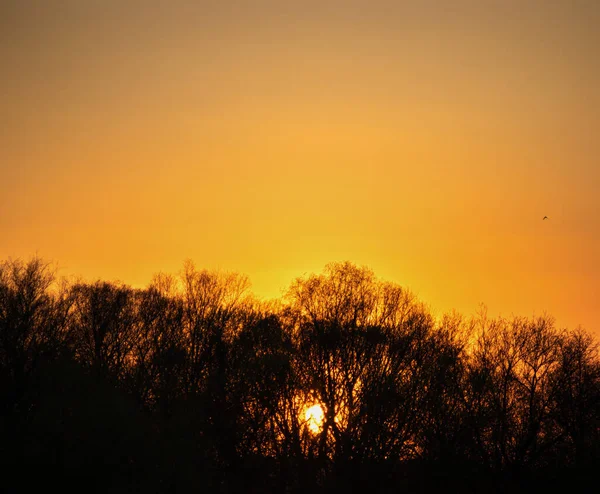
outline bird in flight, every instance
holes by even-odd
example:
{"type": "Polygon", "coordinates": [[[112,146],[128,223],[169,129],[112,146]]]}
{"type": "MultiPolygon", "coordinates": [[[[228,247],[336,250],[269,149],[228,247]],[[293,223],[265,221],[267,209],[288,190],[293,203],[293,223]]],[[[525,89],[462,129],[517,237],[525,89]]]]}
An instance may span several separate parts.
{"type": "Polygon", "coordinates": [[[544,215],[543,220],[549,219],[547,216],[545,216],[544,215]]]}

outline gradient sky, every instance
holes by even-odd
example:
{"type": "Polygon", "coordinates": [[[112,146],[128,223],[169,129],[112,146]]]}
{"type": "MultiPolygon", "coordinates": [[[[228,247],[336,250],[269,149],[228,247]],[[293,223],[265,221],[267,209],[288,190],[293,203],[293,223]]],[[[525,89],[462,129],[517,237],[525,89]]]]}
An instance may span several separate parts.
{"type": "Polygon", "coordinates": [[[493,316],[553,314],[561,326],[583,326],[600,336],[600,1],[508,0],[290,2],[114,1],[3,0],[0,5],[0,259],[38,255],[58,262],[61,274],[122,281],[143,287],[157,271],[176,273],[188,257],[199,266],[247,273],[258,296],[278,296],[295,276],[318,271],[329,261],[348,260],[371,267],[379,277],[407,286],[439,313],[453,308],[470,315],[484,302],[493,316]]]}

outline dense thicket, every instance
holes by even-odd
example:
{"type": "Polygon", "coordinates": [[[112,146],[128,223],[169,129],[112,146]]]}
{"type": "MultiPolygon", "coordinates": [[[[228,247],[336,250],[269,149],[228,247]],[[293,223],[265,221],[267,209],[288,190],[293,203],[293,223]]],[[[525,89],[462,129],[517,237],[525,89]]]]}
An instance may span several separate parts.
{"type": "Polygon", "coordinates": [[[187,262],[179,276],[158,275],[143,291],[117,283],[59,282],[49,264],[37,258],[27,262],[10,260],[0,263],[0,461],[3,466],[2,490],[24,493],[41,485],[86,492],[315,492],[335,490],[401,492],[442,490],[531,492],[562,484],[581,491],[595,485],[594,471],[600,464],[600,361],[595,340],[583,330],[557,330],[551,318],[488,318],[484,311],[469,319],[453,313],[437,319],[403,287],[378,280],[370,270],[347,263],[328,264],[323,273],[294,280],[283,300],[267,304],[253,299],[244,276],[204,271],[187,262]],[[323,418],[308,417],[306,409],[320,404],[323,418]]]}

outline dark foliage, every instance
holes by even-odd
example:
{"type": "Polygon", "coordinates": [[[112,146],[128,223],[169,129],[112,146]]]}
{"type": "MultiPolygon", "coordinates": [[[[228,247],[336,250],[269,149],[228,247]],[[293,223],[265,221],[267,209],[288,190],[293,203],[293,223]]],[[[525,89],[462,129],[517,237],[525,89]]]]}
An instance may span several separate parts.
{"type": "Polygon", "coordinates": [[[362,492],[534,492],[562,486],[579,492],[592,491],[600,461],[600,361],[596,341],[584,330],[557,330],[551,317],[491,319],[483,312],[469,319],[453,313],[437,319],[404,288],[377,280],[370,270],[346,263],[328,265],[323,274],[296,279],[282,300],[266,304],[252,298],[246,277],[202,271],[187,262],[178,278],[159,274],[144,291],[109,282],[79,283],[57,282],[50,265],[37,258],[28,262],[11,260],[0,263],[0,453],[3,492],[22,492],[58,487],[63,492],[362,492]]]}

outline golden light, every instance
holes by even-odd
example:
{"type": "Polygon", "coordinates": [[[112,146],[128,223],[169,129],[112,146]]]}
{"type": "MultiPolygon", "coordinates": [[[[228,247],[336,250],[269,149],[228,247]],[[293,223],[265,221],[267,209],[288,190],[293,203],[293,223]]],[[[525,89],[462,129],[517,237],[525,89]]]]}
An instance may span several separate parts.
{"type": "Polygon", "coordinates": [[[315,434],[320,432],[323,424],[324,414],[322,407],[318,403],[309,407],[305,411],[305,419],[307,426],[311,432],[315,434]]]}

